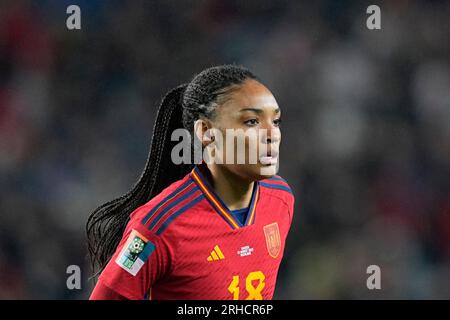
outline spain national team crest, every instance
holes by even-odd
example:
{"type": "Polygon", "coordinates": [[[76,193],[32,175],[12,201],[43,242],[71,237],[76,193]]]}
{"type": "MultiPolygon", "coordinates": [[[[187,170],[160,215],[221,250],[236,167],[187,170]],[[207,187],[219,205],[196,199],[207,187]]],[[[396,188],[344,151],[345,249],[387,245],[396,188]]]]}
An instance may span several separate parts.
{"type": "Polygon", "coordinates": [[[274,223],[267,225],[263,227],[266,241],[266,243],[269,255],[274,258],[277,258],[280,252],[281,248],[281,243],[280,234],[277,222],[274,222],[274,223]]]}

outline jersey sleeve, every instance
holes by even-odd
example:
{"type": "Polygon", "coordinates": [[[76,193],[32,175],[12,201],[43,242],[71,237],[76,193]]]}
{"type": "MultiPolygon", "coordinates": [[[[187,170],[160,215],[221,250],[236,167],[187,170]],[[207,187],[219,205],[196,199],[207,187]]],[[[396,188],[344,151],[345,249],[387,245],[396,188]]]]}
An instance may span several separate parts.
{"type": "Polygon", "coordinates": [[[102,282],[98,282],[90,296],[89,300],[127,300],[127,299],[103,284],[102,282]]]}
{"type": "Polygon", "coordinates": [[[171,262],[171,250],[165,241],[159,236],[148,230],[146,226],[141,223],[141,215],[139,211],[146,210],[142,208],[138,208],[131,216],[130,222],[127,225],[122,238],[114,254],[107,265],[102,272],[98,280],[97,286],[101,285],[109,288],[125,298],[135,300],[141,300],[146,297],[154,283],[169,271],[171,262]]]}

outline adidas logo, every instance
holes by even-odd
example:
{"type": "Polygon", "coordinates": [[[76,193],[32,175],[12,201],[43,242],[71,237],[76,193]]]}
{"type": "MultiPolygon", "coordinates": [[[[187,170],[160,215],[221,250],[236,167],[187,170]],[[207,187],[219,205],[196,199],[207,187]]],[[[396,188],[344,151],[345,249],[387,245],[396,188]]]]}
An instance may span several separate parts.
{"type": "Polygon", "coordinates": [[[225,258],[221,250],[217,244],[212,251],[210,255],[207,259],[207,261],[211,261],[222,260],[225,258]]]}

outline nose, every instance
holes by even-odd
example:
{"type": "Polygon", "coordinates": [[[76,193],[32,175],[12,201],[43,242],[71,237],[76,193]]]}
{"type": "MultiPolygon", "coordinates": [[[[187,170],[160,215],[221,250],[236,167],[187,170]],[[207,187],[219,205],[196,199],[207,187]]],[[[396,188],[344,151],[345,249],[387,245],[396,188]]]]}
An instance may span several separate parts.
{"type": "Polygon", "coordinates": [[[268,144],[277,143],[279,142],[281,137],[281,133],[279,129],[279,128],[274,127],[276,128],[264,128],[260,129],[262,134],[261,133],[261,138],[262,142],[268,144]]]}

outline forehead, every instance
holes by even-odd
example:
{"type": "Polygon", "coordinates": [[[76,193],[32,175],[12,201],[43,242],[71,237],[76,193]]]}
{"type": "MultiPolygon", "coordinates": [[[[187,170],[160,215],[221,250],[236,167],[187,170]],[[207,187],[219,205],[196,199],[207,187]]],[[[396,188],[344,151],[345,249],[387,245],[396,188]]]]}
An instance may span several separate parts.
{"type": "Polygon", "coordinates": [[[229,108],[238,109],[246,107],[254,107],[268,109],[275,109],[279,107],[273,95],[268,88],[259,82],[252,79],[248,79],[229,93],[227,95],[223,106],[230,110],[229,108]]]}

